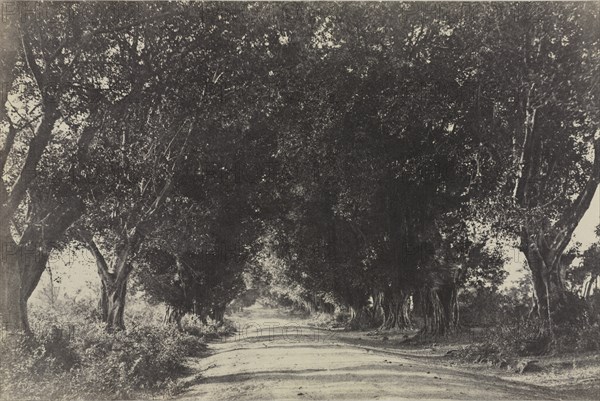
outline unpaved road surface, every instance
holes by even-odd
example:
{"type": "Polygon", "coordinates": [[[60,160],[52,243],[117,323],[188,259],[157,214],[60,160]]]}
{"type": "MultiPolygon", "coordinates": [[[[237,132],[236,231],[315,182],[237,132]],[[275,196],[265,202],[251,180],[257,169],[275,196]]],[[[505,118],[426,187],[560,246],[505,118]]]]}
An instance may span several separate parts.
{"type": "Polygon", "coordinates": [[[188,387],[180,399],[191,400],[332,400],[439,399],[491,400],[560,399],[559,395],[542,388],[511,382],[480,374],[441,366],[415,356],[344,343],[337,333],[306,327],[301,320],[295,319],[278,310],[265,308],[257,305],[233,316],[238,328],[238,334],[223,341],[210,344],[210,356],[192,361],[193,374],[188,379],[188,387]]]}

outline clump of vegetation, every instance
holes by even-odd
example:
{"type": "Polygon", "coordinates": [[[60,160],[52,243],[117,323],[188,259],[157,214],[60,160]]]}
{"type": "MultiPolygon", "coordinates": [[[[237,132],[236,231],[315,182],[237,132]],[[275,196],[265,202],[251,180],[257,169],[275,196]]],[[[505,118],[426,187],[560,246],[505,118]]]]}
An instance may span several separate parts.
{"type": "Polygon", "coordinates": [[[482,335],[473,343],[451,354],[471,362],[487,362],[495,365],[505,363],[507,359],[551,354],[596,351],[600,351],[600,323],[594,313],[594,305],[592,299],[585,299],[574,293],[567,293],[563,305],[552,314],[553,322],[552,331],[547,330],[544,322],[534,316],[530,316],[524,303],[526,297],[490,292],[481,292],[476,295],[467,297],[469,301],[478,305],[476,315],[472,314],[473,304],[465,305],[469,325],[483,327],[482,335]]]}
{"type": "Polygon", "coordinates": [[[237,329],[233,322],[227,319],[218,322],[210,321],[205,324],[195,315],[187,315],[182,320],[181,326],[183,331],[193,336],[200,337],[207,341],[212,339],[231,336],[236,333],[237,329]]]}
{"type": "MultiPolygon", "coordinates": [[[[36,329],[35,335],[7,333],[0,339],[0,353],[4,356],[0,361],[0,378],[4,396],[41,400],[85,398],[104,399],[125,399],[136,398],[141,395],[172,394],[182,390],[175,380],[186,371],[184,362],[187,357],[200,355],[205,348],[204,337],[180,331],[174,325],[133,325],[125,331],[107,332],[104,324],[89,322],[85,325],[78,325],[76,332],[71,325],[57,325],[57,314],[36,315],[33,321],[36,329]]],[[[83,321],[91,313],[81,301],[77,306],[63,313],[83,321]],[[75,310],[79,310],[82,314],[76,314],[75,310]]]]}

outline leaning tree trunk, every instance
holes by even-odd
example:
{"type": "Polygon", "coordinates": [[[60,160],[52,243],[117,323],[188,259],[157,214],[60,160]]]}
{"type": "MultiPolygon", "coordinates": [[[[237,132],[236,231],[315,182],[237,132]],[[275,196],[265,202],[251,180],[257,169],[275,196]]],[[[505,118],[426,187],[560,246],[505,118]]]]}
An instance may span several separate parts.
{"type": "Polygon", "coordinates": [[[25,258],[21,272],[21,281],[22,285],[19,303],[21,309],[22,327],[26,332],[30,332],[28,317],[28,300],[37,286],[43,273],[46,268],[49,257],[50,250],[45,248],[39,247],[34,255],[30,258],[25,258]]]}
{"type": "MultiPolygon", "coordinates": [[[[21,287],[17,245],[13,239],[10,231],[11,215],[5,215],[2,207],[8,199],[9,195],[6,185],[0,176],[0,305],[0,320],[1,328],[12,331],[24,330],[21,308],[19,304],[21,287]]],[[[8,119],[5,105],[9,91],[8,85],[14,81],[15,65],[18,58],[19,40],[17,21],[13,18],[9,18],[0,25],[0,41],[3,45],[0,49],[0,100],[0,123],[8,119]]],[[[16,130],[12,129],[4,139],[4,143],[0,153],[0,173],[4,174],[8,156],[16,135],[16,130]]]]}
{"type": "MultiPolygon", "coordinates": [[[[22,244],[18,245],[9,233],[4,232],[2,236],[2,248],[0,258],[0,290],[2,295],[0,299],[0,318],[1,324],[4,329],[30,332],[28,317],[28,301],[38,284],[47,264],[52,247],[53,240],[46,241],[41,237],[41,231],[37,228],[28,227],[21,240],[22,244]]],[[[78,215],[70,212],[65,214],[54,213],[46,217],[52,226],[47,229],[47,235],[54,238],[62,235],[78,215]]]]}
{"type": "MultiPolygon", "coordinates": [[[[27,258],[35,258],[38,250],[34,247],[28,247],[31,243],[22,239],[31,235],[38,239],[43,238],[33,226],[28,225],[19,243],[15,242],[10,231],[11,223],[21,203],[30,192],[38,164],[51,137],[55,123],[59,117],[56,105],[39,82],[44,80],[46,74],[33,67],[35,59],[27,38],[19,34],[18,19],[9,18],[0,25],[0,83],[0,123],[8,122],[8,131],[0,151],[0,175],[4,177],[9,157],[13,149],[18,131],[10,122],[6,112],[5,103],[15,77],[15,67],[19,54],[23,55],[41,93],[42,107],[42,114],[23,159],[23,163],[9,193],[3,178],[0,179],[0,325],[7,330],[20,330],[29,331],[27,316],[27,300],[31,294],[30,288],[32,283],[29,276],[24,277],[24,271],[27,258]]],[[[57,229],[53,223],[47,223],[56,217],[56,213],[49,213],[35,223],[45,222],[43,227],[53,232],[59,232],[60,224],[57,229]]],[[[36,246],[42,241],[35,241],[36,246]]]]}

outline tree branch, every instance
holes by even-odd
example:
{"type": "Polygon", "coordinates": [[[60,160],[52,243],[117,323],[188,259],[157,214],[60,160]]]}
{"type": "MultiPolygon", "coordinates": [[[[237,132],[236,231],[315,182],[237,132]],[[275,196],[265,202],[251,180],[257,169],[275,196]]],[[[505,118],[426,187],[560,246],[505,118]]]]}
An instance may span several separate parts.
{"type": "Polygon", "coordinates": [[[24,51],[25,59],[27,65],[32,73],[38,87],[42,95],[42,98],[45,98],[44,91],[44,76],[35,59],[32,48],[29,42],[29,34],[28,36],[25,30],[21,33],[21,38],[22,46],[24,51]]]}
{"type": "Polygon", "coordinates": [[[558,257],[560,256],[568,244],[575,229],[588,209],[595,194],[600,180],[600,138],[594,140],[594,162],[590,176],[585,186],[578,197],[563,215],[563,217],[555,224],[554,229],[556,234],[551,244],[551,248],[556,251],[553,262],[556,262],[558,257]]]}
{"type": "MultiPolygon", "coordinates": [[[[187,144],[195,125],[193,121],[190,125],[189,129],[183,144],[181,147],[179,152],[170,170],[169,175],[166,180],[164,184],[162,189],[153,202],[150,207],[147,211],[143,213],[141,220],[142,223],[146,221],[154,215],[165,200],[172,186],[173,182],[173,177],[175,173],[176,169],[184,154],[187,148],[187,144]]],[[[169,143],[169,148],[171,145],[169,143]]]]}
{"type": "Polygon", "coordinates": [[[11,190],[7,200],[0,213],[0,221],[5,222],[10,221],[18,206],[25,195],[27,190],[34,179],[35,179],[37,166],[50,139],[57,116],[56,110],[52,109],[45,113],[36,130],[36,134],[31,140],[25,161],[21,170],[11,190]]]}
{"type": "Polygon", "coordinates": [[[80,238],[85,245],[95,258],[98,271],[103,280],[109,283],[113,283],[113,279],[109,271],[109,267],[104,257],[94,241],[91,233],[85,230],[78,230],[78,234],[80,238]]]}
{"type": "Polygon", "coordinates": [[[0,173],[4,174],[4,169],[6,165],[7,160],[14,143],[17,132],[18,131],[9,120],[9,130],[2,149],[0,152],[0,173]]]}
{"type": "Polygon", "coordinates": [[[520,175],[518,179],[514,194],[514,198],[519,206],[524,207],[528,206],[528,187],[533,177],[533,171],[535,167],[535,163],[534,161],[536,150],[536,140],[534,136],[534,132],[536,115],[536,109],[529,110],[529,99],[525,107],[525,125],[524,129],[525,135],[522,152],[519,160],[520,168],[520,175]]]}

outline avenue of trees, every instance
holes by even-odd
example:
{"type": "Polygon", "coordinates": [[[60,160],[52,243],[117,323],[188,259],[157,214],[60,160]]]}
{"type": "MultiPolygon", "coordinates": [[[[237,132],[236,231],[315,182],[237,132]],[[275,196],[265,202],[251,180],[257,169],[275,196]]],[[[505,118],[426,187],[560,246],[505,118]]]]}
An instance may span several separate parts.
{"type": "Polygon", "coordinates": [[[347,310],[354,322],[369,317],[381,330],[412,326],[413,312],[419,310],[424,334],[447,335],[459,325],[459,294],[465,288],[497,286],[502,279],[503,246],[517,246],[531,275],[534,302],[530,312],[539,319],[543,331],[551,332],[575,295],[590,298],[599,276],[597,245],[584,253],[582,265],[570,274],[572,234],[589,207],[600,180],[600,10],[596,3],[527,3],[457,4],[376,3],[361,4],[165,3],[50,3],[37,6],[45,12],[24,14],[18,10],[0,29],[1,126],[0,180],[0,319],[3,329],[30,331],[26,306],[52,255],[70,246],[85,248],[95,258],[100,284],[99,315],[109,331],[124,329],[128,285],[133,275],[151,300],[169,305],[166,321],[178,324],[186,313],[222,322],[225,309],[253,280],[273,295],[315,311],[347,310]]]}

